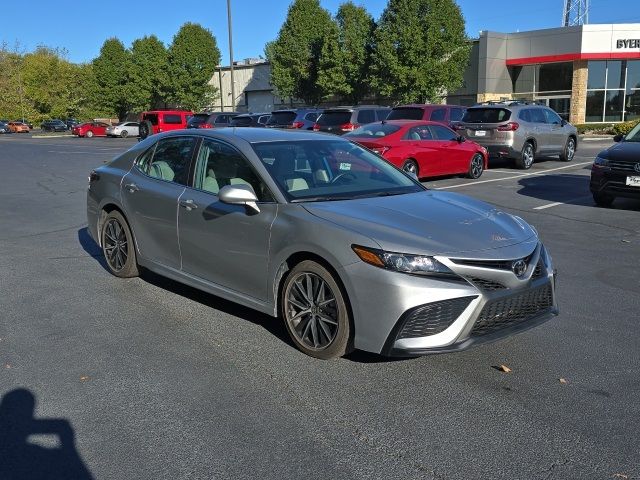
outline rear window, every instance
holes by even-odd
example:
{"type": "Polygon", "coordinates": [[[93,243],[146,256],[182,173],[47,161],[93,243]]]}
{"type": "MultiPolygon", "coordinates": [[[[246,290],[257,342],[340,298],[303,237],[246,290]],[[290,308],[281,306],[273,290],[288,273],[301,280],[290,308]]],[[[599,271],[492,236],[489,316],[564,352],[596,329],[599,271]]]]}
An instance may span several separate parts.
{"type": "Polygon", "coordinates": [[[171,114],[165,114],[164,117],[164,123],[167,124],[180,124],[182,123],[182,119],[181,115],[171,114]]]}
{"type": "Polygon", "coordinates": [[[346,137],[376,137],[380,138],[394,133],[401,129],[399,126],[390,124],[373,123],[371,124],[362,126],[355,130],[344,135],[346,137]]]}
{"type": "Polygon", "coordinates": [[[194,114],[189,120],[187,125],[196,126],[206,122],[209,116],[208,114],[194,114]]]}
{"type": "Polygon", "coordinates": [[[304,120],[315,122],[317,119],[319,114],[316,112],[312,112],[314,113],[307,113],[304,118],[306,119],[304,120]]]}
{"type": "Polygon", "coordinates": [[[273,112],[267,124],[270,125],[286,125],[290,124],[294,121],[297,116],[295,112],[289,111],[282,112],[273,112]]]}
{"type": "Polygon", "coordinates": [[[326,111],[318,117],[317,123],[321,126],[327,126],[342,125],[350,122],[352,113],[349,111],[326,111]]]}
{"type": "Polygon", "coordinates": [[[387,108],[384,109],[378,109],[376,112],[376,116],[378,121],[386,120],[391,110],[387,108]]]}
{"type": "Polygon", "coordinates": [[[368,110],[361,110],[358,112],[357,119],[357,123],[361,124],[365,124],[372,123],[376,121],[375,110],[371,110],[367,109],[368,110]]]}
{"type": "Polygon", "coordinates": [[[474,123],[500,123],[509,120],[511,113],[509,110],[502,108],[472,108],[467,110],[462,119],[463,122],[474,123]]]}
{"type": "Polygon", "coordinates": [[[462,118],[465,110],[461,108],[452,108],[450,111],[450,121],[455,122],[460,121],[462,118]]]}
{"type": "Polygon", "coordinates": [[[249,117],[244,117],[241,116],[233,118],[230,124],[233,126],[247,126],[251,125],[251,118],[249,117]]]}
{"type": "Polygon", "coordinates": [[[419,108],[411,107],[397,107],[393,108],[387,117],[387,120],[399,120],[403,119],[410,120],[421,120],[423,117],[423,109],[419,108]]]}

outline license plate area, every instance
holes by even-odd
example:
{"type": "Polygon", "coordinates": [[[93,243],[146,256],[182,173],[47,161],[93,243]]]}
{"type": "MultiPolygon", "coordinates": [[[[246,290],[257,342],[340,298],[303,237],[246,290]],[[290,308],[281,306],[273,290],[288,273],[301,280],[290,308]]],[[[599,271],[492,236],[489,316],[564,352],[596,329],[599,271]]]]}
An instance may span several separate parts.
{"type": "Polygon", "coordinates": [[[626,179],[626,185],[629,186],[640,187],[640,176],[628,176],[626,179]]]}
{"type": "Polygon", "coordinates": [[[475,136],[478,137],[485,137],[487,133],[486,130],[476,130],[475,132],[475,136]]]}

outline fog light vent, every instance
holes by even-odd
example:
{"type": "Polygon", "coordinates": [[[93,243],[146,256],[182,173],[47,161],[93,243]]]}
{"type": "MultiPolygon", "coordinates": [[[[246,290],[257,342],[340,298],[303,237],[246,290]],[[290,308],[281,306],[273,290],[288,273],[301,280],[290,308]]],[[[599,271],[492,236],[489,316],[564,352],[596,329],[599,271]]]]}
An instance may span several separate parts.
{"type": "Polygon", "coordinates": [[[423,337],[437,334],[447,329],[462,313],[477,296],[468,296],[426,304],[415,308],[405,313],[404,323],[396,339],[423,337]]]}

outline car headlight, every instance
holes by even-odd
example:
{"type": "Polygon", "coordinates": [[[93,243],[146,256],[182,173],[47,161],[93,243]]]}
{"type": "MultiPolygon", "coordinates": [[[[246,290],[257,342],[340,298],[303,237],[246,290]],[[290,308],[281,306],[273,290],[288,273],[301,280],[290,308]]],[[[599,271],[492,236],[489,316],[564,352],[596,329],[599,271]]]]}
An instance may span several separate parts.
{"type": "Polygon", "coordinates": [[[427,275],[433,274],[448,275],[456,275],[449,268],[432,257],[400,253],[390,252],[356,245],[352,245],[352,249],[358,256],[364,262],[377,267],[404,273],[427,275]]]}
{"type": "Polygon", "coordinates": [[[609,160],[607,159],[605,159],[599,156],[597,156],[594,161],[594,166],[604,167],[608,167],[609,165],[609,160]]]}

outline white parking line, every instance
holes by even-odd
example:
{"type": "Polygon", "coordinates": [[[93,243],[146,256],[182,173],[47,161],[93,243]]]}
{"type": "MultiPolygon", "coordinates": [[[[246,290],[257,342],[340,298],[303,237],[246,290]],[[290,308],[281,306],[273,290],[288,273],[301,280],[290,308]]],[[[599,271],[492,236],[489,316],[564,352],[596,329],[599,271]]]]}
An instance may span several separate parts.
{"type": "Polygon", "coordinates": [[[437,187],[437,189],[449,189],[465,187],[472,186],[485,183],[496,182],[510,180],[516,178],[528,177],[529,176],[544,175],[549,172],[557,171],[594,163],[591,161],[586,162],[576,163],[569,165],[550,169],[546,169],[539,172],[533,172],[511,176],[512,177],[500,178],[492,179],[474,182],[441,187],[437,187]]]}
{"type": "Polygon", "coordinates": [[[555,202],[543,205],[536,207],[533,208],[533,210],[541,210],[554,207],[557,206],[571,203],[580,200],[591,198],[591,196],[582,196],[576,198],[570,199],[560,202],[555,202]]]}
{"type": "Polygon", "coordinates": [[[52,150],[46,152],[49,153],[70,154],[96,155],[113,155],[113,152],[107,152],[85,151],[63,151],[52,150]]]}

